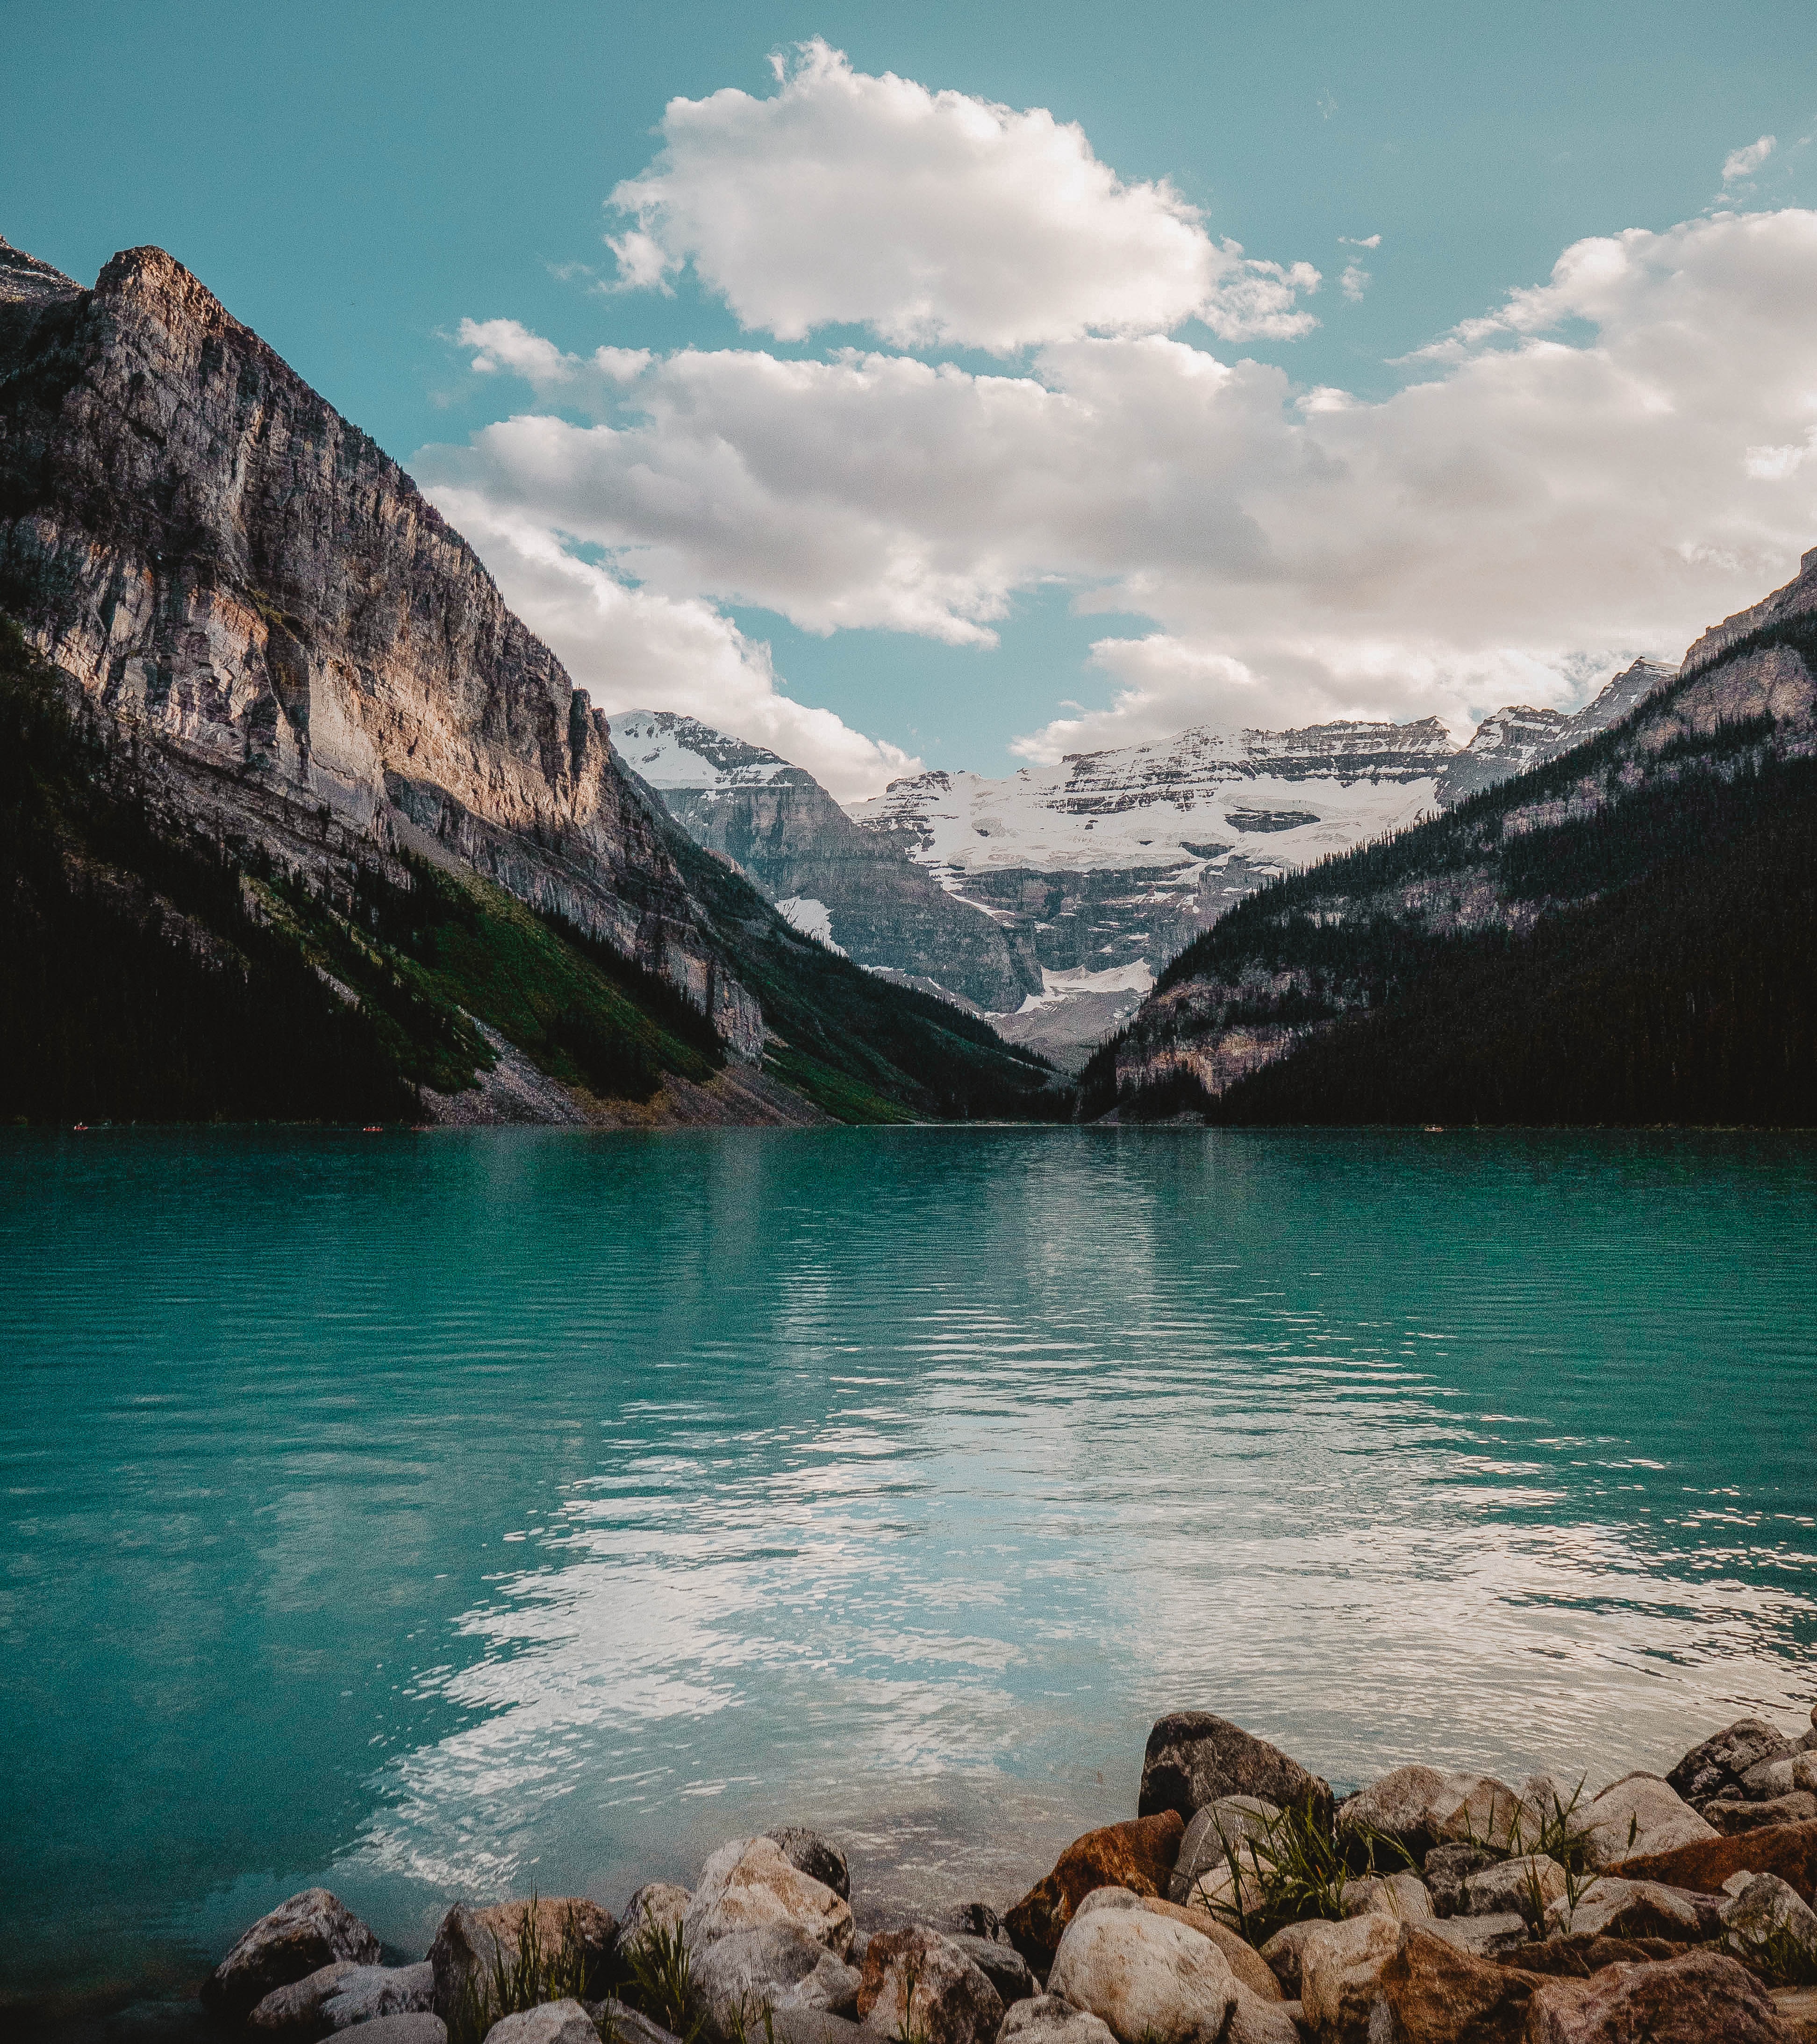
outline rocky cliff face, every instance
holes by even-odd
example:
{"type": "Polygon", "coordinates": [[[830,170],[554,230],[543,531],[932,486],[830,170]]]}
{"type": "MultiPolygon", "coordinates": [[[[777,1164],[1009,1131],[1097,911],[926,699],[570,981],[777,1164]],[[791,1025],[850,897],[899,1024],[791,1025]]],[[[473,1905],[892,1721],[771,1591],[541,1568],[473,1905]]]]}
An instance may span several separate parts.
{"type": "Polygon", "coordinates": [[[742,1055],[761,1054],[760,1007],[724,964],[655,823],[613,762],[606,727],[547,651],[509,610],[478,559],[394,463],[328,405],[176,261],[155,248],[127,251],[106,266],[92,291],[0,245],[0,601],[140,763],[154,800],[218,840],[260,844],[286,867],[331,886],[349,860],[432,841],[535,905],[554,909],[680,987],[742,1055]]]}
{"type": "Polygon", "coordinates": [[[1673,679],[1677,670],[1642,659],[1612,679],[1589,705],[1573,716],[1527,707],[1509,707],[1492,713],[1481,722],[1468,746],[1454,759],[1439,782],[1437,796],[1439,806],[1446,809],[1519,773],[1558,757],[1623,718],[1640,702],[1673,679]]]}
{"type": "Polygon", "coordinates": [[[954,996],[982,1012],[1012,1011],[1042,988],[1039,967],[1030,967],[991,912],[957,897],[885,836],[859,828],[811,775],[770,752],[673,713],[633,711],[613,718],[613,741],[626,765],[652,787],[694,841],[736,864],[793,923],[862,965],[954,996]]]}
{"type": "MultiPolygon", "coordinates": [[[[1677,672],[1637,663],[1579,718],[1559,724],[1523,710],[1486,721],[1480,767],[1523,756],[1531,762],[1483,801],[1258,897],[1181,955],[1090,1077],[1095,1101],[1218,1098],[1242,1080],[1322,1036],[1345,1017],[1359,1017],[1448,974],[1460,989],[1497,959],[1572,915],[1637,887],[1669,890],[1648,909],[1671,928],[1669,882],[1654,878],[1684,866],[1684,884],[1720,905],[1772,892],[1773,876],[1711,878],[1698,863],[1711,831],[1766,839],[1777,822],[1767,790],[1784,787],[1788,803],[1805,800],[1800,769],[1817,758],[1817,549],[1792,584],[1700,639],[1677,672]]],[[[1600,966],[1594,946],[1579,958],[1561,939],[1557,970],[1594,977],[1600,966]]],[[[1460,993],[1448,1029],[1466,1032],[1492,1022],[1460,993]]],[[[1697,941],[1711,956],[1722,938],[1720,912],[1697,941]]],[[[1506,998],[1525,998],[1515,978],[1506,998]]]]}

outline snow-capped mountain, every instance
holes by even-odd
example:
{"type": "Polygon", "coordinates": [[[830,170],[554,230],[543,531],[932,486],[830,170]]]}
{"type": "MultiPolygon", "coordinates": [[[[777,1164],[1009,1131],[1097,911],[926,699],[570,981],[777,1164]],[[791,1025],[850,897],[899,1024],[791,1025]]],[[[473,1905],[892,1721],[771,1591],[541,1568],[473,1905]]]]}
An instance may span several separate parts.
{"type": "Polygon", "coordinates": [[[904,778],[845,813],[809,775],[766,751],[667,713],[635,712],[612,720],[614,745],[697,840],[740,865],[793,923],[868,965],[984,1009],[1004,1034],[1070,1064],[1135,1009],[1168,959],[1263,882],[1409,824],[1572,747],[1616,720],[1675,671],[1639,661],[1575,717],[1516,706],[1492,713],[1461,750],[1439,721],[1333,723],[1289,732],[1190,730],[1167,740],[1078,755],[996,779],[969,772],[934,771],[904,778]]]}

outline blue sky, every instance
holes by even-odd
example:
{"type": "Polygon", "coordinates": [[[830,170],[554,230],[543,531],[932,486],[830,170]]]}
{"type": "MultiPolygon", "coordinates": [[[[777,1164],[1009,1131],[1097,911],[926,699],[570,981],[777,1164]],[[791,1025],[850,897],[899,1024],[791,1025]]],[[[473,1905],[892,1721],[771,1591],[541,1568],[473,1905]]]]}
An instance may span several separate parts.
{"type": "MultiPolygon", "coordinates": [[[[659,292],[603,294],[606,195],[652,163],[665,102],[730,87],[771,94],[770,52],[821,36],[853,67],[1080,123],[1097,156],[1128,184],[1162,179],[1251,256],[1323,271],[1309,334],[1225,342],[1189,320],[1174,337],[1227,363],[1248,359],[1378,402],[1408,380],[1395,360],[1548,276],[1562,251],[1586,237],[1695,221],[1713,206],[1730,153],[1769,133],[1779,144],[1734,196],[1757,210],[1817,202],[1807,136],[1817,117],[1817,11],[1804,3],[1709,6],[21,6],[6,25],[11,104],[0,142],[0,233],[86,280],[116,248],[150,241],[168,247],[346,413],[405,461],[432,442],[454,445],[529,401],[521,386],[473,372],[450,338],[463,321],[510,320],[577,356],[598,348],[761,349],[784,359],[879,345],[874,329],[825,327],[796,342],[748,332],[690,270],[659,292]],[[1338,284],[1348,262],[1369,273],[1354,303],[1338,284]]],[[[1164,629],[1203,660],[1220,656],[1219,603],[1144,613],[1117,570],[1102,577],[1108,615],[1077,617],[1070,596],[1093,580],[1057,553],[1051,573],[1024,567],[989,625],[997,644],[956,644],[875,623],[824,636],[763,601],[760,579],[693,592],[772,649],[786,692],[932,763],[1006,770],[1009,743],[1077,705],[1097,713],[1130,687],[1129,674],[1085,662],[1094,640],[1164,629]]],[[[901,351],[998,376],[1030,374],[1031,358],[928,346],[901,351]]],[[[1533,645],[1562,674],[1560,649],[1593,655],[1600,626],[1533,645]]],[[[1297,701],[1285,652],[1277,685],[1284,715],[1297,701]]]]}

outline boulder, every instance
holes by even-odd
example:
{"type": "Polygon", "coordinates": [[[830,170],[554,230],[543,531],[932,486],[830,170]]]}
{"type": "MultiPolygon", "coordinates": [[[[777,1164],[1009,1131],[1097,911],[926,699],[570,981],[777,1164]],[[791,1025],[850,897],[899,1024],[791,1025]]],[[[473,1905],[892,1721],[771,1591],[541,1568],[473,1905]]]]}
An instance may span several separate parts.
{"type": "Polygon", "coordinates": [[[1547,1928],[1576,1936],[1606,1936],[1625,1938],[1658,1937],[1684,1943],[1697,1942],[1716,1935],[1719,1927],[1719,1903],[1715,1896],[1655,1882],[1631,1881],[1614,1874],[1598,1877],[1579,1892],[1574,1906],[1562,1898],[1547,1911],[1547,1928]]]}
{"type": "Polygon", "coordinates": [[[901,1931],[876,1933],[869,1941],[856,2005],[867,2035],[892,2039],[912,2035],[929,2044],[992,2044],[1004,2019],[1001,1997],[981,1971],[955,1946],[935,1931],[918,1926],[901,1931]]]}
{"type": "Polygon", "coordinates": [[[245,1931],[200,1989],[200,1998],[211,2013],[225,2020],[240,2022],[275,1988],[294,1983],[338,1961],[375,1965],[382,1955],[378,1941],[369,1928],[327,1889],[314,1887],[293,1896],[245,1931]]]}
{"type": "MultiPolygon", "coordinates": [[[[659,2023],[617,1998],[609,1998],[582,2004],[603,2036],[609,2034],[620,2044],[681,2044],[673,2034],[659,2023]]],[[[805,2044],[821,2044],[817,2040],[805,2040],[805,2044]]],[[[777,2034],[782,2034],[778,2023],[777,2034]]],[[[365,2044],[362,2038],[354,2044],[365,2044]]]]}
{"type": "Polygon", "coordinates": [[[1442,1773],[1436,1769],[1416,1765],[1397,1769],[1346,1800],[1335,1813],[1339,1832],[1363,1846],[1380,1837],[1417,1860],[1423,1860],[1435,1846],[1449,1842],[1486,1846],[1498,1853],[1508,1850],[1517,1828],[1528,1839],[1538,1837],[1541,1814],[1512,1787],[1494,1777],[1468,1772],[1442,1773]]]}
{"type": "Polygon", "coordinates": [[[1532,2044],[1790,2044],[1792,2035],[1760,1984],[1738,1961],[1714,1953],[1693,1952],[1663,1961],[1609,1966],[1586,1981],[1549,1981],[1531,1996],[1527,2034],[1532,2044]]]}
{"type": "Polygon", "coordinates": [[[585,2008],[577,2001],[564,2000],[547,2003],[500,2019],[486,2034],[485,2044],[599,2044],[599,2034],[585,2008]]]}
{"type": "Polygon", "coordinates": [[[1629,1857],[1667,1851],[1715,1836],[1715,1831],[1661,1776],[1635,1771],[1600,1791],[1578,1814],[1585,1829],[1585,1853],[1592,1868],[1605,1868],[1629,1857]]]}
{"type": "Polygon", "coordinates": [[[1817,1819],[1817,1796],[1804,1792],[1794,1792],[1764,1800],[1733,1800],[1720,1798],[1704,1804],[1701,1814],[1717,1834],[1727,1836],[1817,1819]]]}
{"type": "Polygon", "coordinates": [[[332,2033],[396,2015],[426,2014],[432,2011],[434,2000],[433,1968],[425,1961],[401,1968],[356,1967],[345,1972],[321,2010],[332,2033]]]}
{"type": "Polygon", "coordinates": [[[1544,1977],[1462,1950],[1422,1924],[1404,1924],[1396,1950],[1381,1971],[1379,1995],[1392,2015],[1396,2044],[1451,2044],[1466,2037],[1473,2044],[1523,2044],[1530,2003],[1544,1977]]]}
{"type": "Polygon", "coordinates": [[[1019,1951],[1039,1969],[1049,1963],[1079,1902],[1091,1891],[1105,1886],[1124,1887],[1139,1895],[1164,1896],[1177,1854],[1185,1823],[1178,1812],[1170,1811],[1087,1833],[1064,1850],[1051,1872],[1006,1913],[1002,1923],[1019,1951]]]}
{"type": "Polygon", "coordinates": [[[1715,1892],[1737,1871],[1776,1873],[1807,1901],[1817,1902],[1817,1820],[1748,1833],[1731,1838],[1717,1837],[1656,1853],[1627,1857],[1610,1870],[1625,1877],[1654,1881],[1686,1889],[1715,1892]]]}
{"type": "Polygon", "coordinates": [[[1743,1958],[1758,1958],[1774,1943],[1797,1952],[1805,1966],[1817,1973],[1817,1912],[1784,1882],[1773,1874],[1758,1874],[1720,1906],[1719,1913],[1727,1949],[1743,1958]]]}
{"type": "Polygon", "coordinates": [[[1535,1936],[1534,1927],[1519,1913],[1510,1911],[1482,1916],[1461,1915],[1443,1919],[1432,1919],[1420,1926],[1456,1949],[1479,1957],[1499,1958],[1525,1952],[1535,1936]]]}
{"type": "Polygon", "coordinates": [[[781,1847],[786,1858],[800,1871],[827,1887],[849,1904],[851,1893],[849,1868],[843,1852],[819,1833],[801,1827],[783,1827],[766,1834],[781,1847]]]}
{"type": "Polygon", "coordinates": [[[1735,1791],[1743,1799],[1761,1801],[1777,1799],[1794,1792],[1796,1761],[1800,1757],[1788,1750],[1781,1756],[1760,1762],[1743,1773],[1735,1791]]]}
{"type": "Polygon", "coordinates": [[[1239,1996],[1231,1969],[1219,1946],[1177,1919],[1140,1909],[1101,1908],[1081,1912],[1070,1923],[1060,1942],[1047,1984],[1049,1991],[1100,2017],[1123,2044],[1219,2044],[1235,2014],[1239,1996]]]}
{"type": "Polygon", "coordinates": [[[1407,1871],[1389,1875],[1361,1877],[1346,1882],[1341,1897],[1343,1915],[1347,1918],[1369,1912],[1381,1914],[1400,1921],[1413,1921],[1431,1918],[1435,1913],[1431,1896],[1420,1877],[1407,1871]]]}
{"type": "Polygon", "coordinates": [[[516,1965],[527,1929],[547,1961],[564,1954],[570,1943],[578,1949],[583,1971],[583,1992],[603,1992],[617,1940],[617,1923],[609,1913],[585,1897],[558,1897],[507,1902],[478,1909],[457,1903],[444,1915],[428,1955],[434,1983],[434,2011],[447,2023],[472,2001],[483,1999],[495,1969],[516,1965]]]}
{"type": "Polygon", "coordinates": [[[1281,1989],[1271,1969],[1256,1949],[1207,1910],[1185,1907],[1154,1897],[1138,1897],[1123,1889],[1102,1888],[1083,1899],[1074,1919],[1096,1908],[1121,1907],[1134,1908],[1165,1916],[1212,1940],[1223,1954],[1238,1981],[1264,2000],[1281,2000],[1281,1989]]]}
{"type": "Polygon", "coordinates": [[[262,2038],[301,2040],[301,2044],[309,2044],[325,2034],[331,2027],[322,2012],[325,2004],[335,1994],[344,1976],[371,1970],[349,1961],[338,1961],[276,1989],[262,1998],[245,2019],[248,2031],[262,2038]]]}
{"type": "MultiPolygon", "coordinates": [[[[774,2011],[769,2027],[779,2044],[868,2044],[864,2033],[856,2022],[818,2010],[785,2006],[774,2011]]],[[[632,2038],[628,2044],[643,2044],[642,2040],[632,2038]]]]}
{"type": "Polygon", "coordinates": [[[1527,1944],[1518,1954],[1518,1962],[1524,1970],[1561,1978],[1587,1978],[1608,1965],[1663,1960],[1679,1955],[1687,1948],[1684,1942],[1655,1938],[1617,1938],[1601,1935],[1552,1936],[1527,1944]]]}
{"type": "Polygon", "coordinates": [[[1008,1946],[1011,1942],[995,1910],[978,1901],[959,1904],[951,1914],[950,1928],[958,1934],[986,1939],[1008,1946]]]}
{"type": "Polygon", "coordinates": [[[1792,1773],[1792,1785],[1795,1791],[1817,1793],[1817,1751],[1801,1750],[1794,1755],[1792,1773]]]}
{"type": "Polygon", "coordinates": [[[668,1930],[679,1930],[693,1899],[691,1892],[675,1884],[657,1881],[641,1885],[631,1897],[620,1934],[620,1948],[627,1948],[643,1938],[650,1930],[659,1926],[668,1930]]]}
{"type": "Polygon", "coordinates": [[[947,1942],[964,1954],[989,1980],[1006,2008],[1018,2001],[1032,1997],[1040,1991],[1025,1961],[1009,1942],[955,1931],[943,1932],[947,1942]]]}
{"type": "Polygon", "coordinates": [[[1762,1762],[1790,1756],[1791,1744],[1769,1723],[1757,1718],[1744,1718],[1692,1748],[1665,1776],[1669,1785],[1688,1803],[1697,1807],[1723,1794],[1726,1790],[1738,1786],[1746,1773],[1762,1762]]]}
{"type": "Polygon", "coordinates": [[[1068,2003],[1058,1996],[1045,1993],[1016,2004],[1008,2011],[999,2034],[999,2044],[1113,2044],[1112,2034],[1101,2019],[1068,2003]]]}
{"type": "Polygon", "coordinates": [[[1300,1997],[1305,2019],[1321,2044],[1368,2044],[1372,2010],[1381,1996],[1381,1975],[1399,1948],[1402,1926],[1393,1918],[1370,1912],[1340,1923],[1320,1924],[1304,1941],[1300,1950],[1300,1997]]]}
{"type": "Polygon", "coordinates": [[[1299,2000],[1302,1991],[1302,1958],[1304,1945],[1312,1936],[1323,1927],[1318,1920],[1310,1920],[1288,1925],[1275,1933],[1258,1950],[1288,2000],[1299,2000]]]}
{"type": "Polygon", "coordinates": [[[1202,1877],[1228,1874],[1227,1846],[1245,1858],[1244,1841],[1255,1839],[1265,1848],[1269,1827],[1281,1815],[1277,1805],[1248,1795],[1220,1797],[1197,1811],[1186,1825],[1169,1885],[1168,1898],[1178,1904],[1188,1902],[1202,1877]]]}
{"type": "Polygon", "coordinates": [[[774,1923],[757,1930],[734,1932],[713,1942],[693,1958],[692,1977],[708,2030],[716,2038],[729,2039],[755,2023],[761,2010],[790,2004],[843,2015],[856,2010],[859,1974],[797,1924],[774,1923]]]}
{"type": "Polygon", "coordinates": [[[1233,1977],[1231,1985],[1235,1999],[1229,2024],[1224,2034],[1224,2044],[1301,2044],[1301,2033],[1297,2012],[1290,2012],[1287,2004],[1278,1999],[1269,1999],[1255,1995],[1233,1977]]]}
{"type": "Polygon", "coordinates": [[[1567,1881],[1565,1869],[1548,1857],[1535,1854],[1502,1862],[1469,1876],[1466,1882],[1466,1914],[1475,1917],[1515,1912],[1534,1923],[1542,1922],[1550,1906],[1566,1897],[1567,1881]]]}
{"type": "Polygon", "coordinates": [[[1485,1848],[1464,1845],[1445,1845],[1434,1847],[1426,1856],[1421,1875],[1431,1899],[1434,1913],[1442,1919],[1463,1912],[1467,1896],[1466,1884],[1469,1876],[1496,1863],[1496,1855],[1485,1848]]]}
{"type": "Polygon", "coordinates": [[[1154,1726],[1146,1747],[1139,1799],[1139,1818],[1175,1811],[1184,1821],[1220,1798],[1239,1796],[1257,1798],[1279,1806],[1312,1807],[1316,1815],[1328,1819],[1334,1800],[1329,1785],[1269,1742],[1208,1712],[1180,1712],[1162,1717],[1154,1726]]]}
{"type": "Polygon", "coordinates": [[[841,1958],[851,1946],[854,1926],[849,1904],[824,1884],[799,1871],[774,1838],[760,1837],[729,1842],[709,1858],[683,1921],[684,1934],[696,1954],[723,1936],[778,1924],[793,1924],[841,1958]]]}

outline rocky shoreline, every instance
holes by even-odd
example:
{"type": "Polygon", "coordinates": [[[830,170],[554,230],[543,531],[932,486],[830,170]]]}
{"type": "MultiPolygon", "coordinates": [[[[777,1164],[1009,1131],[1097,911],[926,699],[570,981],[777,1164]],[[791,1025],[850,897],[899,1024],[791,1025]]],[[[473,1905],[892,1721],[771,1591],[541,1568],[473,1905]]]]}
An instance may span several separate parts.
{"type": "Polygon", "coordinates": [[[1513,1785],[1485,1774],[1405,1765],[1345,1797],[1273,1745],[1209,1712],[1176,1712],[1158,1721],[1147,1743],[1136,1816],[1079,1837],[1005,1912],[958,1896],[919,1919],[857,1923],[846,1856],[834,1842],[799,1827],[728,1842],[709,1857],[692,1890],[659,1881],[636,1891],[620,1922],[590,1899],[535,1897],[448,1909],[423,1960],[386,1967],[377,1937],[326,1889],[305,1890],[248,1928],[204,1984],[200,2000],[221,2036],[310,2044],[350,2029],[366,2044],[1817,2044],[1817,1712],[1798,1736],[1748,1717],[1698,1742],[1664,1775],[1638,1769],[1599,1789],[1542,1773],[1513,1785]]]}

